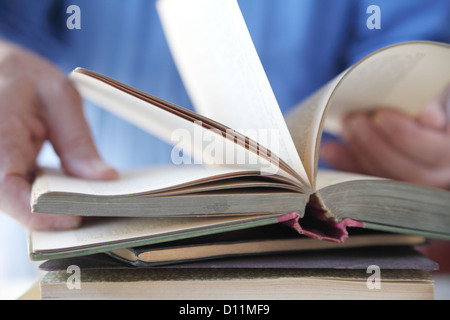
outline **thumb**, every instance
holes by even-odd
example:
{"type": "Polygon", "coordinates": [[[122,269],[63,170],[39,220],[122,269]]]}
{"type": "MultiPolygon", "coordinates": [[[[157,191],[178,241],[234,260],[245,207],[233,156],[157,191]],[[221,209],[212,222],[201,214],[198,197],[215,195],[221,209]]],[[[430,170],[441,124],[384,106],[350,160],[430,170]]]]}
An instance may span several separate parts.
{"type": "Polygon", "coordinates": [[[418,116],[417,121],[421,124],[428,127],[436,129],[441,129],[445,128],[448,122],[450,105],[450,86],[448,86],[440,95],[429,103],[422,111],[418,116]]]}
{"type": "Polygon", "coordinates": [[[418,122],[424,126],[436,129],[443,129],[447,123],[446,114],[442,105],[437,100],[433,100],[422,110],[417,119],[418,122]]]}
{"type": "Polygon", "coordinates": [[[62,168],[69,174],[79,177],[91,179],[113,179],[117,177],[117,172],[102,160],[95,146],[88,126],[83,114],[82,100],[78,92],[67,78],[61,86],[50,95],[45,95],[46,119],[49,130],[49,139],[61,160],[62,168]]]}

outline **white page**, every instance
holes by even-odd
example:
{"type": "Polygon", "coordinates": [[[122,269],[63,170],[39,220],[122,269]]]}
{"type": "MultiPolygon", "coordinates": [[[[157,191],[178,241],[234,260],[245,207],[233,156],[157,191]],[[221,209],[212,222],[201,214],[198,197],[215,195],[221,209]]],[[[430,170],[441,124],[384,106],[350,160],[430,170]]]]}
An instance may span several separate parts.
{"type": "Polygon", "coordinates": [[[191,185],[195,181],[203,182],[219,180],[228,174],[241,174],[246,175],[250,172],[244,169],[240,170],[236,168],[207,168],[199,166],[158,166],[149,168],[132,170],[120,173],[119,179],[113,180],[89,180],[66,175],[59,171],[51,169],[47,170],[45,174],[37,178],[36,182],[33,186],[33,194],[38,193],[37,188],[41,189],[42,191],[75,193],[102,196],[129,195],[134,194],[155,192],[161,190],[170,189],[175,186],[191,185]]]}
{"type": "Polygon", "coordinates": [[[284,119],[256,51],[236,0],[159,0],[157,5],[169,45],[182,78],[197,111],[202,114],[242,133],[274,152],[299,174],[307,184],[309,181],[286,125],[284,119]]]}

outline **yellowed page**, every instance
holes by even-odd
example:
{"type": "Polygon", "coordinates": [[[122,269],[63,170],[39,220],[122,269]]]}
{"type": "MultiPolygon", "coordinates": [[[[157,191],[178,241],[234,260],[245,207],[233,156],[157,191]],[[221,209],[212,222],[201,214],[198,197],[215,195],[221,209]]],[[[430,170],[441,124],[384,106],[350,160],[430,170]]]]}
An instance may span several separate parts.
{"type": "Polygon", "coordinates": [[[326,117],[325,130],[331,133],[340,134],[343,117],[352,112],[367,111],[383,107],[398,109],[414,117],[450,83],[450,45],[431,42],[421,42],[417,41],[398,44],[378,51],[365,58],[350,69],[338,85],[329,104],[326,117]]]}
{"type": "Polygon", "coordinates": [[[158,9],[171,50],[183,80],[196,109],[199,113],[234,129],[256,141],[276,154],[298,173],[308,185],[309,180],[296,150],[277,102],[253,44],[236,0],[194,0],[190,1],[180,0],[159,0],[158,9]]]}
{"type": "Polygon", "coordinates": [[[302,159],[306,170],[311,180],[315,180],[322,130],[338,135],[341,131],[343,118],[353,112],[371,111],[377,108],[386,107],[401,110],[408,114],[415,116],[450,83],[450,46],[442,43],[416,41],[401,43],[385,48],[373,53],[340,74],[294,108],[286,118],[289,129],[302,159]]]}
{"type": "Polygon", "coordinates": [[[328,169],[320,169],[318,171],[316,185],[317,191],[325,187],[335,184],[348,181],[363,180],[379,180],[385,178],[382,178],[354,173],[339,171],[328,169]]]}
{"type": "Polygon", "coordinates": [[[245,147],[244,143],[234,143],[235,135],[232,130],[226,130],[226,137],[220,130],[203,126],[202,121],[194,121],[178,115],[121,90],[96,78],[77,70],[71,73],[71,79],[83,97],[95,103],[106,110],[115,114],[127,121],[156,136],[174,146],[171,156],[173,163],[177,165],[184,164],[199,164],[211,167],[214,166],[216,171],[223,167],[224,173],[234,169],[239,172],[244,169],[261,172],[268,175],[279,174],[292,180],[296,180],[293,176],[279,169],[279,160],[273,156],[265,158],[245,147]],[[181,150],[184,155],[180,160],[178,154],[181,150]]]}
{"type": "MultiPolygon", "coordinates": [[[[170,144],[175,145],[184,152],[195,159],[195,162],[201,164],[211,164],[220,163],[220,159],[213,158],[210,153],[205,153],[201,140],[195,139],[196,135],[202,138],[215,134],[203,127],[181,117],[166,111],[159,107],[153,105],[134,96],[87,75],[73,71],[70,76],[75,85],[83,97],[95,103],[99,106],[129,122],[170,144]]],[[[223,148],[235,148],[234,144],[218,136],[217,139],[223,141],[223,148]]]]}
{"type": "Polygon", "coordinates": [[[313,189],[315,189],[315,181],[318,152],[321,136],[321,127],[323,123],[324,114],[329,100],[337,84],[343,76],[343,73],[328,83],[313,95],[297,106],[286,116],[286,122],[299,154],[303,161],[304,166],[310,180],[313,184],[313,189]]]}

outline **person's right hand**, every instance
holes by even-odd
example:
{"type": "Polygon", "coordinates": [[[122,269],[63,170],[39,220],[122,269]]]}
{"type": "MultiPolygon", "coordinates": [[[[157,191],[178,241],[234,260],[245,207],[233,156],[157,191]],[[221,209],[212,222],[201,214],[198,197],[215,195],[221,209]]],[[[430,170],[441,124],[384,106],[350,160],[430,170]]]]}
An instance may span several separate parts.
{"type": "Polygon", "coordinates": [[[27,228],[34,229],[66,229],[78,227],[82,218],[74,216],[30,213],[30,200],[31,184],[36,172],[36,159],[44,142],[48,139],[60,158],[62,167],[67,174],[90,179],[114,179],[118,173],[102,161],[93,143],[83,112],[81,98],[71,83],[59,69],[44,59],[24,49],[0,40],[0,211],[9,215],[27,228]]]}
{"type": "Polygon", "coordinates": [[[338,170],[354,172],[393,179],[430,187],[445,189],[450,189],[450,120],[449,116],[450,96],[450,86],[426,106],[418,116],[414,118],[400,111],[382,108],[369,113],[357,113],[349,115],[343,122],[342,143],[330,141],[323,144],[321,150],[321,155],[324,160],[338,170]]]}

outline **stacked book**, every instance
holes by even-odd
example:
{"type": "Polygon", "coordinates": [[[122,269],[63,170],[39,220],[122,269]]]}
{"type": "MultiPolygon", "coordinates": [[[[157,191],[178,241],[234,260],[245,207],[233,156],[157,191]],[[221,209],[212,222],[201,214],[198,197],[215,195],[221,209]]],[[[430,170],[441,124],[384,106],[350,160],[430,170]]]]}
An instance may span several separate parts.
{"type": "Polygon", "coordinates": [[[46,273],[40,284],[41,299],[115,299],[200,300],[225,299],[240,300],[347,299],[433,299],[434,293],[431,273],[439,268],[437,264],[415,251],[413,247],[426,243],[423,236],[362,230],[355,228],[343,243],[313,239],[282,223],[275,223],[275,219],[264,216],[264,219],[240,218],[236,225],[236,218],[101,218],[87,221],[80,229],[64,231],[35,231],[30,234],[30,252],[33,260],[47,260],[39,267],[46,273]]]}

